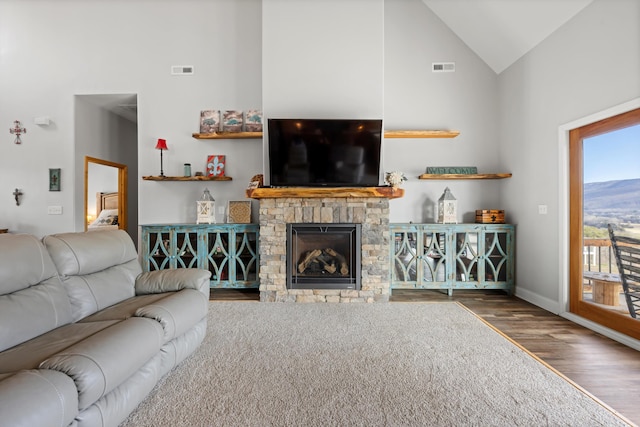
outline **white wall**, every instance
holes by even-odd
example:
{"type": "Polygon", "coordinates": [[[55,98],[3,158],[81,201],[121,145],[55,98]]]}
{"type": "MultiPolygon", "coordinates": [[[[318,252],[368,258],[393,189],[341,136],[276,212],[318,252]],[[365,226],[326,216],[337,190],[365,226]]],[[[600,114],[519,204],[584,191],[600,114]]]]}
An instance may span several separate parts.
{"type": "Polygon", "coordinates": [[[262,83],[264,112],[267,117],[335,118],[382,118],[383,110],[384,20],[384,0],[265,0],[263,6],[263,32],[262,36],[263,56],[262,83]]]}
{"type": "Polygon", "coordinates": [[[83,219],[77,218],[76,178],[83,168],[77,168],[74,159],[84,156],[74,144],[74,95],[128,93],[138,94],[138,112],[139,170],[129,177],[139,185],[139,223],[168,222],[194,222],[195,202],[206,186],[222,206],[229,200],[244,199],[244,190],[250,178],[262,169],[261,144],[255,141],[198,141],[190,136],[198,131],[200,110],[209,108],[230,109],[261,108],[261,0],[165,1],[133,0],[125,2],[21,0],[3,0],[0,5],[0,122],[9,127],[16,118],[28,128],[22,145],[14,145],[6,127],[5,141],[0,146],[0,224],[14,232],[26,232],[40,235],[77,229],[83,219]],[[159,183],[140,180],[140,176],[159,174],[159,153],[154,148],[158,137],[167,139],[169,151],[165,152],[165,175],[181,175],[183,163],[190,162],[195,170],[203,170],[207,154],[227,154],[227,171],[234,181],[203,184],[196,182],[159,183]],[[48,168],[62,168],[62,192],[48,192],[48,168]],[[194,65],[195,75],[187,77],[170,76],[170,65],[194,65]],[[33,117],[50,116],[54,123],[46,128],[33,125],[33,117]],[[46,215],[48,205],[63,205],[63,216],[46,215]],[[21,206],[16,206],[11,194],[17,186],[24,194],[21,206]]]}
{"type": "Polygon", "coordinates": [[[562,149],[558,136],[559,126],[639,97],[640,93],[640,3],[636,0],[597,0],[499,76],[501,150],[504,161],[513,170],[513,178],[504,183],[502,203],[517,225],[516,251],[517,255],[517,294],[552,311],[563,311],[559,306],[562,278],[561,259],[567,255],[559,249],[566,236],[561,234],[561,225],[566,219],[560,207],[568,195],[559,191],[563,186],[560,159],[562,149]],[[538,204],[548,205],[548,215],[538,215],[538,204]]]}
{"type": "MultiPolygon", "coordinates": [[[[326,118],[381,119],[383,114],[384,18],[383,0],[300,0],[293,2],[289,0],[268,0],[263,3],[263,33],[262,37],[263,55],[262,83],[265,120],[269,118],[326,118]]],[[[268,183],[267,146],[266,142],[264,146],[265,172],[265,182],[268,183]]],[[[265,142],[268,136],[265,131],[265,142]]]]}
{"type": "Polygon", "coordinates": [[[434,222],[437,212],[434,206],[447,185],[458,200],[459,218],[467,222],[474,222],[475,209],[503,209],[499,196],[502,183],[498,181],[432,181],[418,180],[418,175],[425,173],[426,166],[477,166],[480,173],[511,172],[510,164],[502,161],[498,143],[497,88],[497,75],[478,57],[420,0],[394,0],[385,2],[384,126],[388,129],[443,129],[460,130],[460,135],[453,139],[386,139],[384,146],[385,171],[399,170],[404,172],[408,179],[404,185],[406,197],[390,201],[392,222],[434,222]],[[456,73],[431,73],[432,62],[456,62],[456,73]]]}

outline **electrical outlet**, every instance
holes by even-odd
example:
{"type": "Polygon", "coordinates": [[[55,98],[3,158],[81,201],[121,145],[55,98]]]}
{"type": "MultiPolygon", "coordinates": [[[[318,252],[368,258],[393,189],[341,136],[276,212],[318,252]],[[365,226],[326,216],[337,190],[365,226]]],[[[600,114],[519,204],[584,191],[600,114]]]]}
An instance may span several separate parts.
{"type": "Polygon", "coordinates": [[[48,212],[47,210],[48,215],[61,215],[62,213],[62,206],[48,206],[48,212]]]}
{"type": "Polygon", "coordinates": [[[547,205],[538,205],[538,213],[541,215],[546,215],[548,213],[548,209],[547,205]]]}
{"type": "Polygon", "coordinates": [[[224,214],[225,212],[225,207],[223,206],[218,206],[218,214],[224,214]]]}

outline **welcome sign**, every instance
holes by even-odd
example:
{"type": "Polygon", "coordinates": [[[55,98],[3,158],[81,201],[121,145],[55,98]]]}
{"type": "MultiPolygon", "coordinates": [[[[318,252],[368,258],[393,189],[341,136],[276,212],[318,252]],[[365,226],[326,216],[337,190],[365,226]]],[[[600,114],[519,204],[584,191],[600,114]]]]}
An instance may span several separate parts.
{"type": "Polygon", "coordinates": [[[464,174],[468,175],[473,174],[477,174],[477,167],[448,166],[444,167],[426,167],[426,174],[464,174]]]}

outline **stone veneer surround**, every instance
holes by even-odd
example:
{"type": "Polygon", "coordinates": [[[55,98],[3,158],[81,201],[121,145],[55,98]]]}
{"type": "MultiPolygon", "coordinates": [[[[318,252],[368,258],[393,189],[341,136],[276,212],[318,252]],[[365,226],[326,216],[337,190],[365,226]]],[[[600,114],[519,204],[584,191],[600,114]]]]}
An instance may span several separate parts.
{"type": "Polygon", "coordinates": [[[389,200],[385,198],[356,197],[318,198],[291,197],[293,198],[260,198],[259,218],[260,222],[260,268],[259,272],[260,284],[260,301],[271,302],[388,302],[390,294],[389,268],[390,262],[389,213],[389,200]],[[362,223],[362,236],[361,259],[362,267],[361,290],[342,290],[322,289],[304,290],[286,289],[286,226],[290,223],[362,223]]]}

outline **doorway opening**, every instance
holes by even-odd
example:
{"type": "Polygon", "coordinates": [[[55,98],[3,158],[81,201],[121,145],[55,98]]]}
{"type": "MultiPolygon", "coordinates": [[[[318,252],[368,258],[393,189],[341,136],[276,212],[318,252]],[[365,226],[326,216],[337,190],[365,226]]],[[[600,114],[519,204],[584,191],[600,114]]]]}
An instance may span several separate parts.
{"type": "Polygon", "coordinates": [[[118,221],[121,226],[132,238],[135,244],[138,245],[138,180],[123,180],[121,174],[116,191],[113,184],[104,184],[103,188],[94,187],[93,173],[88,168],[119,170],[113,173],[138,176],[138,135],[137,112],[137,94],[97,94],[75,95],[74,115],[76,166],[77,171],[75,183],[77,189],[82,187],[84,191],[76,191],[75,202],[75,230],[86,230],[92,217],[97,217],[100,213],[95,206],[100,205],[100,196],[96,193],[105,193],[106,203],[116,203],[127,211],[119,215],[118,221]],[[113,202],[118,198],[113,194],[109,197],[109,193],[119,193],[125,198],[119,202],[113,202]],[[79,173],[84,164],[84,175],[79,173]],[[88,163],[87,158],[91,159],[88,163]]]}

